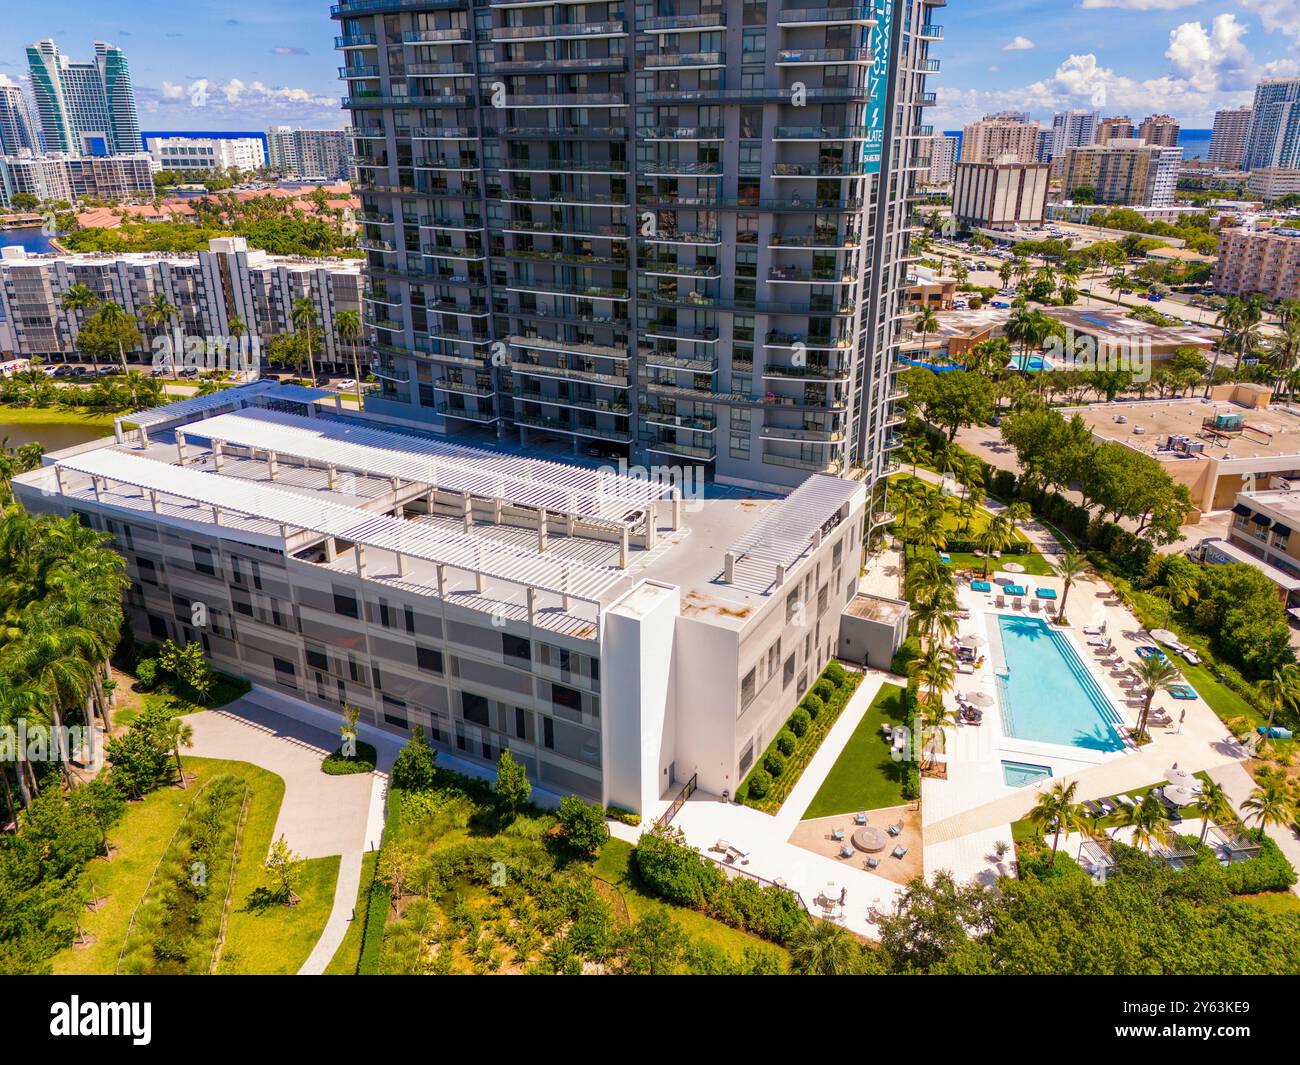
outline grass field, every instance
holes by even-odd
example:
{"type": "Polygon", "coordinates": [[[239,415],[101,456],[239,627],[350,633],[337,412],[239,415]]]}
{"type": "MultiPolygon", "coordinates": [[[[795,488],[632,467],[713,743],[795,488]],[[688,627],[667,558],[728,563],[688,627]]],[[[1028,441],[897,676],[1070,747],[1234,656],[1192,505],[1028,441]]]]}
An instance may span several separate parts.
{"type": "Polygon", "coordinates": [[[82,912],[81,928],[92,940],[86,945],[67,948],[52,959],[56,974],[113,974],[132,916],[163,853],[191,803],[206,782],[225,773],[250,782],[252,794],[240,846],[220,972],[296,973],[319,937],[331,907],[339,860],[336,856],[304,863],[298,893],[303,901],[293,907],[275,906],[258,915],[248,911],[247,900],[254,890],[269,883],[263,866],[284,792],[283,779],[248,763],[186,757],[183,762],[189,779],[187,788],[167,787],[129,804],[124,818],[108,835],[114,849],[109,858],[92,860],[85,875],[98,901],[94,909],[82,912]]]}
{"type": "Polygon", "coordinates": [[[336,953],[324,971],[324,975],[354,975],[357,969],[362,942],[362,935],[366,912],[366,900],[371,888],[379,852],[371,851],[363,855],[361,879],[355,906],[355,914],[336,953]]]}
{"type": "Polygon", "coordinates": [[[1267,913],[1295,913],[1300,914],[1300,897],[1289,891],[1280,891],[1234,896],[1235,901],[1250,905],[1267,913]]]}
{"type": "Polygon", "coordinates": [[[1219,718],[1225,722],[1237,717],[1243,717],[1251,723],[1252,727],[1264,724],[1266,719],[1254,706],[1235,691],[1216,680],[1212,671],[1206,665],[1192,666],[1180,658],[1174,660],[1180,672],[1210,706],[1219,718]]]}
{"type": "Polygon", "coordinates": [[[902,793],[905,765],[892,760],[890,744],[881,732],[882,722],[904,724],[901,703],[903,688],[886,683],[877,694],[802,817],[806,819],[902,805],[906,801],[902,793]]]}
{"type": "Polygon", "coordinates": [[[629,920],[634,921],[656,910],[667,913],[694,940],[707,942],[739,960],[746,948],[762,948],[779,953],[783,965],[788,966],[788,953],[779,946],[724,924],[696,911],[673,905],[656,896],[643,886],[633,860],[633,846],[622,839],[612,838],[603,846],[593,869],[593,876],[614,888],[626,905],[629,920]]]}
{"type": "Polygon", "coordinates": [[[34,427],[53,425],[83,425],[90,428],[102,428],[106,433],[111,432],[116,413],[108,412],[89,412],[80,408],[63,406],[54,406],[42,408],[32,407],[20,407],[6,404],[0,406],[0,423],[17,426],[34,427]]]}

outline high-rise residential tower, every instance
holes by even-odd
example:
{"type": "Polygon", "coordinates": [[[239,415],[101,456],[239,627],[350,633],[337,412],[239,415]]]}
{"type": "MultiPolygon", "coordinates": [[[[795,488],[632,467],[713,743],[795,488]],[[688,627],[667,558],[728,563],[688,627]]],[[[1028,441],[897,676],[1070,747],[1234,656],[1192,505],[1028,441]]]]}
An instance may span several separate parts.
{"type": "Polygon", "coordinates": [[[27,47],[32,87],[46,151],[98,156],[139,152],[142,146],[139,122],[127,60],[120,49],[101,41],[95,42],[95,60],[87,62],[76,62],[61,54],[53,40],[45,39],[27,47]]]}
{"type": "Polygon", "coordinates": [[[1208,161],[1211,165],[1232,168],[1240,167],[1244,154],[1253,112],[1252,106],[1216,111],[1211,139],[1208,151],[1208,161]]]}
{"type": "Polygon", "coordinates": [[[1264,79],[1257,87],[1252,110],[1252,118],[1243,155],[1242,168],[1248,170],[1268,168],[1300,168],[1300,78],[1278,79],[1264,79]]]}
{"type": "Polygon", "coordinates": [[[305,129],[286,126],[272,126],[267,133],[267,150],[269,165],[289,176],[349,180],[355,176],[352,160],[352,139],[346,129],[305,129]]]}
{"type": "Polygon", "coordinates": [[[1109,117],[1102,119],[1097,128],[1095,135],[1095,143],[1106,145],[1111,139],[1128,139],[1136,136],[1136,130],[1132,119],[1127,115],[1109,117]]]}
{"type": "Polygon", "coordinates": [[[1143,120],[1139,127],[1137,137],[1145,143],[1166,147],[1177,147],[1180,130],[1180,125],[1175,119],[1168,115],[1150,115],[1143,120]]]}
{"type": "Polygon", "coordinates": [[[1013,155],[1017,162],[1028,163],[1036,161],[1039,128],[1037,123],[1028,123],[1015,114],[1004,113],[1000,115],[988,115],[979,121],[963,127],[961,162],[990,163],[1013,155]]]}
{"type": "Polygon", "coordinates": [[[1098,125],[1098,116],[1096,112],[1078,109],[1053,114],[1053,134],[1051,156],[1053,161],[1061,160],[1069,148],[1090,145],[1096,142],[1096,136],[1098,125]]]}
{"type": "Polygon", "coordinates": [[[879,473],[895,438],[899,338],[917,175],[929,172],[926,82],[939,66],[927,53],[942,32],[928,18],[937,3],[877,0],[852,6],[804,6],[809,0],[693,0],[635,3],[508,0],[477,6],[455,0],[358,0],[335,5],[353,122],[370,286],[367,295],[382,391],[369,408],[447,432],[545,439],[647,465],[698,465],[719,479],[762,485],[797,484],[810,473],[860,463],[879,473]]]}
{"type": "Polygon", "coordinates": [[[11,81],[5,75],[0,75],[0,155],[16,155],[23,151],[39,152],[41,146],[26,97],[21,87],[11,81]]]}

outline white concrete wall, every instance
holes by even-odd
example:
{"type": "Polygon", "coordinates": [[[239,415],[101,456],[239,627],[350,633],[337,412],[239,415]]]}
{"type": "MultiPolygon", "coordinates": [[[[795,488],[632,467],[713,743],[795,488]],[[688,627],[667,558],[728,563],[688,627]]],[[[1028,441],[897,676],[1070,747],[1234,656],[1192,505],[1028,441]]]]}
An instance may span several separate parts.
{"type": "MultiPolygon", "coordinates": [[[[604,614],[602,654],[602,734],[605,801],[645,814],[667,786],[667,770],[675,752],[675,686],[674,638],[680,605],[680,592],[676,587],[649,581],[641,583],[604,614]]],[[[679,766],[678,777],[684,779],[679,766]]]]}
{"type": "MultiPolygon", "coordinates": [[[[693,774],[699,774],[699,788],[719,796],[724,790],[733,796],[740,781],[735,775],[737,718],[739,707],[739,635],[734,629],[685,618],[678,620],[675,647],[676,709],[676,778],[682,784],[693,774]]],[[[661,784],[666,787],[667,777],[661,773],[661,784]]]]}

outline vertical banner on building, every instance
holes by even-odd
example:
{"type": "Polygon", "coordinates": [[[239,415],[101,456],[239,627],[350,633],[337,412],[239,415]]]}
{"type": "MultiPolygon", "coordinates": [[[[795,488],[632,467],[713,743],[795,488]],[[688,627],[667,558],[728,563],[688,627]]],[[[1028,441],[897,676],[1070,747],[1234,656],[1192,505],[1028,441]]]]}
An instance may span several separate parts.
{"type": "Polygon", "coordinates": [[[890,53],[892,48],[894,0],[869,0],[868,5],[877,25],[871,30],[871,43],[873,58],[868,75],[869,100],[864,123],[867,128],[867,139],[863,147],[865,172],[869,174],[879,173],[881,166],[889,96],[890,53]]]}

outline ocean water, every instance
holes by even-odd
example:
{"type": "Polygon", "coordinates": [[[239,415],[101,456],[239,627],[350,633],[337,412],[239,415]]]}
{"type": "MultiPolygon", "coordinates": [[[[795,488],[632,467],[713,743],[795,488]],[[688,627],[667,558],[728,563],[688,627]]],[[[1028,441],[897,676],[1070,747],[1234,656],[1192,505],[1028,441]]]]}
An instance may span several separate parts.
{"type": "Polygon", "coordinates": [[[1178,144],[1183,150],[1183,160],[1190,160],[1196,158],[1207,161],[1212,129],[1181,129],[1179,135],[1178,144]]]}

